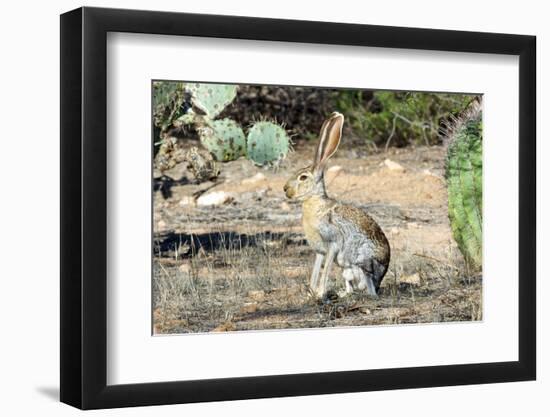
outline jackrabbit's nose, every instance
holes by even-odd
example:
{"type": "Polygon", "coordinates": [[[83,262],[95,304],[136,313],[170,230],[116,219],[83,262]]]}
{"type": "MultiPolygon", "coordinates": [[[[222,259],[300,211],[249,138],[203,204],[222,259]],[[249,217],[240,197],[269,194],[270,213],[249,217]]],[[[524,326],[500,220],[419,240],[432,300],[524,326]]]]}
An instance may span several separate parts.
{"type": "Polygon", "coordinates": [[[286,192],[288,189],[288,184],[285,184],[283,188],[284,191],[286,192]]]}

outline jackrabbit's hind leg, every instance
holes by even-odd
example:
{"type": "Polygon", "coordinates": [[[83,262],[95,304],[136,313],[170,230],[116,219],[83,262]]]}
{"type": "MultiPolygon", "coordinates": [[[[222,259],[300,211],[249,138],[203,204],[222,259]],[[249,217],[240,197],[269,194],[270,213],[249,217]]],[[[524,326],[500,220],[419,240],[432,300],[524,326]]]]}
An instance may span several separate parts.
{"type": "Polygon", "coordinates": [[[382,264],[375,260],[373,260],[373,281],[375,285],[375,286],[377,293],[381,285],[381,283],[387,271],[388,267],[388,265],[386,265],[382,264]]]}
{"type": "Polygon", "coordinates": [[[353,287],[352,283],[355,279],[355,275],[352,269],[351,268],[347,268],[343,270],[342,275],[344,279],[345,286],[345,290],[340,292],[339,292],[338,296],[342,298],[349,295],[354,292],[353,291],[353,287]]]}
{"type": "Polygon", "coordinates": [[[354,267],[353,271],[356,277],[358,284],[358,289],[361,290],[367,289],[367,292],[370,296],[377,297],[377,293],[376,288],[373,281],[372,272],[366,271],[359,267],[354,267]]]}

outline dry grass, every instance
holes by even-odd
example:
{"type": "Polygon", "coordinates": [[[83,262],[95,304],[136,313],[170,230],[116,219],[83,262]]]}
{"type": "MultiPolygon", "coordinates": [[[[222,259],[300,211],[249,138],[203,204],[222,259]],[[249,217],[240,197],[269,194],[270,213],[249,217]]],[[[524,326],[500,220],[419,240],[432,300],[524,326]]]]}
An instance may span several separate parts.
{"type": "MultiPolygon", "coordinates": [[[[153,282],[153,314],[154,332],[159,334],[221,331],[379,325],[482,320],[482,277],[468,271],[452,238],[448,222],[445,184],[442,178],[444,149],[435,148],[408,149],[404,152],[353,158],[352,150],[340,149],[340,155],[349,154],[348,158],[334,161],[346,167],[329,185],[329,193],[366,206],[385,231],[392,249],[392,260],[377,300],[358,292],[340,300],[334,295],[344,287],[340,268],[334,267],[331,274],[331,295],[321,302],[312,297],[307,286],[314,256],[304,239],[300,224],[300,207],[285,200],[281,188],[290,171],[307,162],[313,149],[305,148],[294,153],[288,165],[275,172],[264,171],[268,179],[254,186],[242,181],[256,174],[258,169],[241,160],[224,164],[222,181],[209,188],[233,193],[235,197],[232,203],[214,207],[182,206],[180,201],[193,195],[201,186],[185,181],[173,187],[171,196],[166,199],[155,193],[155,252],[153,282]],[[402,164],[406,169],[403,173],[388,172],[381,163],[388,157],[402,164]]],[[[185,172],[174,173],[177,179],[185,172]]]]}
{"type": "Polygon", "coordinates": [[[241,234],[230,240],[223,232],[214,232],[211,239],[221,241],[216,250],[206,250],[202,247],[194,247],[184,259],[156,258],[154,270],[154,312],[156,333],[175,333],[343,326],[377,325],[481,320],[481,277],[471,276],[450,249],[448,258],[442,260],[419,254],[395,254],[377,300],[358,292],[340,300],[335,294],[344,287],[339,268],[335,267],[331,276],[332,289],[327,299],[320,301],[312,297],[307,286],[313,254],[308,246],[294,235],[251,234],[253,242],[244,242],[241,234]]]}

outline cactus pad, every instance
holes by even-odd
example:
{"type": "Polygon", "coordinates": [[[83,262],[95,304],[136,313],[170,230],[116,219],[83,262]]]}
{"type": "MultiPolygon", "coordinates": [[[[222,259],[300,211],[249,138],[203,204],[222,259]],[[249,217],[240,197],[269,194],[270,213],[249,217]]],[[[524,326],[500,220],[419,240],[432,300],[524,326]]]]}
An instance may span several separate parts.
{"type": "Polygon", "coordinates": [[[192,97],[192,104],[205,113],[209,118],[213,119],[221,113],[226,106],[231,103],[236,96],[237,89],[237,85],[211,84],[204,84],[196,83],[187,85],[192,97]]]}
{"type": "Polygon", "coordinates": [[[288,152],[290,147],[290,139],[283,127],[279,125],[265,121],[254,123],[250,129],[247,138],[247,152],[248,158],[258,165],[263,165],[282,160],[288,152]]]}
{"type": "Polygon", "coordinates": [[[481,115],[480,111],[473,114],[469,114],[464,121],[459,121],[451,136],[447,154],[446,175],[448,187],[448,201],[449,215],[453,236],[469,266],[476,270],[480,270],[482,265],[482,128],[481,115]]]}
{"type": "Polygon", "coordinates": [[[230,119],[213,120],[207,125],[199,129],[200,138],[203,145],[218,161],[227,161],[234,160],[245,154],[246,148],[246,143],[244,134],[240,126],[234,121],[230,119]]]}

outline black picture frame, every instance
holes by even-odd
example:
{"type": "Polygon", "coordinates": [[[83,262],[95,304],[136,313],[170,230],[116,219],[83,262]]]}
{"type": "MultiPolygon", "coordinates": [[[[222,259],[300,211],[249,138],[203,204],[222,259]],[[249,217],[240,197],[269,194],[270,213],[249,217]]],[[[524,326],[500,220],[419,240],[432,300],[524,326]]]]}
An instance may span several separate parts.
{"type": "Polygon", "coordinates": [[[536,38],[532,36],[287,20],[84,7],[61,15],[61,312],[61,401],[82,409],[89,409],[321,394],[534,380],[536,376],[536,114],[536,38]],[[107,303],[107,148],[106,137],[107,117],[106,40],[108,32],[121,32],[344,45],[516,55],[519,59],[519,294],[519,361],[506,362],[264,376],[107,386],[107,303]]]}

